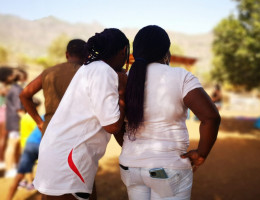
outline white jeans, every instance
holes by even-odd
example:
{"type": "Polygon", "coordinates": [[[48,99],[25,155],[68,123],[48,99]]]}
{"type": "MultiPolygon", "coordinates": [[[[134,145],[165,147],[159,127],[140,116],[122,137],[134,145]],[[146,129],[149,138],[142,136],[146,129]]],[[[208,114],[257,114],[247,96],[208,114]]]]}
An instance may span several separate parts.
{"type": "Polygon", "coordinates": [[[193,178],[193,174],[192,169],[177,169],[179,170],[173,169],[164,169],[168,177],[163,179],[161,178],[154,178],[150,177],[149,168],[133,168],[129,167],[128,169],[124,169],[120,167],[121,178],[124,184],[126,185],[128,194],[129,200],[190,200],[193,178]]]}

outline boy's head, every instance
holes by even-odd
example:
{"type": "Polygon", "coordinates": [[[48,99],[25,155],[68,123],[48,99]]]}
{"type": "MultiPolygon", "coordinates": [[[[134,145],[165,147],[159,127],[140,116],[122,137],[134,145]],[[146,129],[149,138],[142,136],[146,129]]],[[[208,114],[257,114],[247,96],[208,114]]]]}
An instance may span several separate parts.
{"type": "Polygon", "coordinates": [[[66,57],[69,62],[71,61],[75,61],[79,63],[79,64],[83,64],[85,56],[85,52],[84,51],[86,42],[84,40],[78,39],[74,39],[70,41],[69,42],[67,46],[66,53],[66,57]]]}

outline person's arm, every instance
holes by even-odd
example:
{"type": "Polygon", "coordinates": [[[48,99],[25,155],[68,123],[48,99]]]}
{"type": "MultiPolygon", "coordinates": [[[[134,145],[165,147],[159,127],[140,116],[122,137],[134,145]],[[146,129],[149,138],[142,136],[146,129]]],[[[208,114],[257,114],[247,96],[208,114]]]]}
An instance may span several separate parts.
{"type": "Polygon", "coordinates": [[[20,94],[20,99],[25,109],[32,118],[33,118],[41,132],[42,132],[43,121],[38,112],[33,102],[32,98],[38,91],[42,89],[42,75],[40,75],[27,85],[20,94]]]}
{"type": "Polygon", "coordinates": [[[125,115],[125,91],[127,80],[127,75],[123,72],[118,72],[119,86],[118,85],[119,100],[118,105],[119,103],[120,116],[119,120],[116,122],[112,124],[107,126],[103,126],[103,127],[108,133],[115,134],[115,138],[116,136],[120,141],[119,137],[124,137],[120,135],[120,131],[122,127],[124,121],[125,115]]]}
{"type": "Polygon", "coordinates": [[[124,140],[123,139],[125,131],[126,133],[126,129],[125,125],[126,127],[126,122],[124,122],[121,129],[118,133],[114,134],[114,136],[118,144],[122,147],[123,146],[123,142],[124,140]]]}
{"type": "Polygon", "coordinates": [[[184,103],[199,119],[201,121],[200,126],[200,138],[198,148],[190,151],[186,153],[181,156],[183,158],[189,158],[193,167],[194,172],[201,164],[203,164],[205,160],[210,152],[216,140],[221,119],[218,111],[216,107],[207,94],[203,88],[197,88],[190,91],[184,98],[184,103]]]}

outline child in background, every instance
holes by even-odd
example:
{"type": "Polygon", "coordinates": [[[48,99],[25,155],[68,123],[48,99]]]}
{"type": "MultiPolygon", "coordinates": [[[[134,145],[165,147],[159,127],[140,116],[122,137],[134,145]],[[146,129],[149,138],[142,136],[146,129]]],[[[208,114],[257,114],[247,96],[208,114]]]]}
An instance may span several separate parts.
{"type": "Polygon", "coordinates": [[[7,141],[7,137],[8,131],[7,133],[5,122],[6,124],[6,96],[7,94],[13,79],[13,69],[10,67],[5,66],[1,66],[0,69],[0,170],[4,170],[5,169],[5,165],[4,158],[7,141]]]}
{"type": "Polygon", "coordinates": [[[24,113],[24,115],[23,113],[21,117],[20,128],[20,143],[22,151],[24,150],[27,139],[32,132],[35,128],[37,126],[35,122],[32,118],[28,113],[24,113]]]}
{"type": "MultiPolygon", "coordinates": [[[[37,126],[36,126],[34,130],[31,133],[27,140],[24,151],[21,157],[18,168],[18,172],[13,181],[10,187],[8,195],[7,200],[11,200],[13,197],[15,193],[20,182],[24,178],[25,174],[30,173],[30,174],[27,178],[27,189],[30,190],[34,189],[34,187],[32,183],[33,179],[32,171],[35,162],[38,158],[38,154],[40,142],[42,137],[42,134],[37,126]]],[[[40,106],[41,102],[37,99],[33,99],[34,104],[37,108],[40,106]]]]}
{"type": "Polygon", "coordinates": [[[6,145],[7,137],[7,132],[5,128],[5,117],[6,107],[5,102],[6,88],[4,84],[2,83],[0,83],[0,170],[4,169],[5,167],[4,158],[4,154],[6,145]]]}
{"type": "MultiPolygon", "coordinates": [[[[37,126],[35,122],[30,115],[26,112],[27,113],[23,113],[21,117],[20,128],[20,143],[22,152],[24,151],[27,140],[30,135],[36,127],[37,126]]],[[[25,175],[25,179],[23,180],[19,183],[19,187],[26,188],[29,190],[33,190],[34,188],[32,184],[33,177],[32,173],[28,173],[25,175]]],[[[36,107],[38,108],[40,104],[40,100],[36,99],[38,98],[33,98],[33,102],[36,107]]]]}
{"type": "Polygon", "coordinates": [[[5,158],[6,170],[5,177],[14,177],[16,174],[16,165],[18,162],[19,157],[20,153],[20,132],[19,134],[20,128],[20,112],[24,112],[24,109],[21,103],[19,96],[23,88],[22,87],[27,78],[27,75],[25,71],[20,69],[13,69],[13,82],[10,89],[7,94],[6,99],[6,128],[8,132],[8,141],[7,148],[5,154],[5,158]]]}

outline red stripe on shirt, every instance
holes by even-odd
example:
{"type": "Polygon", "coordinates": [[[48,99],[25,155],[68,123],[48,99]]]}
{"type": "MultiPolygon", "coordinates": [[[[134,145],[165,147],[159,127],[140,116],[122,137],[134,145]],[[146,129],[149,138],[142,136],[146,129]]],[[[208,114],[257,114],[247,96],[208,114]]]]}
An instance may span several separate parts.
{"type": "Polygon", "coordinates": [[[74,174],[75,172],[84,184],[85,182],[83,178],[77,168],[73,161],[72,156],[73,149],[72,149],[68,157],[68,163],[70,167],[74,172],[74,174]]]}

